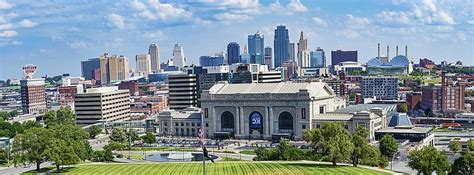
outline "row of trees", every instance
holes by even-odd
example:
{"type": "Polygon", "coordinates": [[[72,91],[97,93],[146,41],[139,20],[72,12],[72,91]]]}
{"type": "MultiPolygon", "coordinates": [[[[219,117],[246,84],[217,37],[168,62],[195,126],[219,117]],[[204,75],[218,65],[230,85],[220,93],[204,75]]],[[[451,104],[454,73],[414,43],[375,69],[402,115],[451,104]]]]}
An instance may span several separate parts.
{"type": "Polygon", "coordinates": [[[470,175],[474,174],[474,152],[463,152],[460,157],[456,158],[453,164],[450,164],[447,157],[444,152],[437,151],[435,147],[429,146],[419,150],[414,150],[410,152],[408,165],[413,169],[418,171],[418,174],[431,175],[434,171],[437,174],[446,174],[447,172],[451,175],[470,175]]]}
{"type": "Polygon", "coordinates": [[[79,126],[75,125],[75,115],[70,108],[62,108],[57,111],[51,111],[46,113],[44,117],[45,123],[45,127],[36,127],[28,129],[23,133],[16,135],[13,143],[12,156],[14,165],[32,163],[36,164],[36,169],[39,170],[42,163],[49,161],[54,162],[58,172],[61,166],[75,164],[91,158],[93,152],[87,140],[89,138],[89,134],[79,126]]]}
{"type": "Polygon", "coordinates": [[[11,118],[15,117],[19,115],[19,112],[15,110],[9,112],[1,111],[0,112],[0,120],[5,121],[9,120],[9,118],[11,118]]]}
{"type": "Polygon", "coordinates": [[[303,160],[330,161],[335,165],[340,162],[352,163],[354,167],[360,164],[372,166],[385,166],[388,164],[388,160],[397,152],[398,145],[396,141],[392,136],[388,135],[382,138],[380,147],[376,148],[368,143],[368,130],[364,127],[360,127],[351,135],[340,123],[332,122],[324,122],[321,128],[306,131],[304,135],[304,139],[311,144],[312,150],[308,150],[304,151],[300,149],[295,148],[288,144],[287,140],[282,140],[280,144],[275,148],[267,149],[263,148],[259,148],[255,151],[257,156],[254,160],[303,160]]]}

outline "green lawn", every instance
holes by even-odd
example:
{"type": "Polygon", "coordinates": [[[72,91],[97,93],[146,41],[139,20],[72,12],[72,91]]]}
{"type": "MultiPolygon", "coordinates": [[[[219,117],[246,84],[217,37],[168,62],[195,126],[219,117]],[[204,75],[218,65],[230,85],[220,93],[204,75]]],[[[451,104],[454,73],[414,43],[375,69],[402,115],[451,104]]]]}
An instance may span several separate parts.
{"type": "Polygon", "coordinates": [[[252,155],[256,155],[255,151],[253,150],[244,150],[239,152],[242,154],[252,155]]]}
{"type": "MultiPolygon", "coordinates": [[[[206,167],[207,170],[207,174],[212,175],[281,175],[289,175],[332,174],[349,174],[353,175],[358,174],[364,175],[379,174],[388,174],[385,173],[359,167],[343,166],[338,166],[334,167],[330,165],[323,165],[307,163],[272,162],[239,162],[218,162],[214,164],[209,162],[206,167]]],[[[198,175],[202,174],[202,163],[155,163],[153,164],[96,164],[76,165],[75,167],[63,170],[63,173],[68,174],[94,174],[98,175],[103,174],[118,174],[122,175],[133,174],[152,174],[175,175],[198,175]]]]}

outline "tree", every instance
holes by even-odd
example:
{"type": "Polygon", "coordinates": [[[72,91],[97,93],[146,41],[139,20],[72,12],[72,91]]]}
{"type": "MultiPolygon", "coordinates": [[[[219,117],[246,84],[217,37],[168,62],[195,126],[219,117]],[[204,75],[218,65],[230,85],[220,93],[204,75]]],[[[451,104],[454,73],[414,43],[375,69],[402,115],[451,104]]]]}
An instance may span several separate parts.
{"type": "Polygon", "coordinates": [[[408,105],[405,103],[404,103],[400,105],[399,108],[398,112],[405,113],[406,113],[410,110],[408,110],[408,105]]]}
{"type": "Polygon", "coordinates": [[[413,169],[418,171],[421,174],[427,175],[431,175],[434,171],[438,174],[445,174],[445,172],[449,170],[450,166],[447,156],[443,153],[436,150],[437,149],[431,146],[426,146],[428,147],[425,147],[420,150],[415,150],[411,151],[408,157],[409,159],[408,165],[413,169]]]}
{"type": "Polygon", "coordinates": [[[454,152],[455,152],[459,151],[460,147],[460,143],[459,140],[454,140],[450,143],[449,148],[450,150],[454,152]]]}
{"type": "Polygon", "coordinates": [[[126,136],[128,141],[128,149],[130,150],[132,145],[134,141],[138,140],[141,138],[138,135],[137,130],[133,129],[129,129],[125,131],[126,136]]]}
{"type": "Polygon", "coordinates": [[[29,163],[36,163],[36,170],[40,170],[40,164],[46,161],[48,157],[43,153],[49,146],[49,139],[54,138],[53,134],[50,130],[43,128],[30,128],[25,133],[17,135],[14,140],[13,145],[12,155],[13,159],[15,165],[29,163]]]}
{"type": "Polygon", "coordinates": [[[452,175],[470,175],[474,174],[474,154],[472,153],[463,152],[461,156],[455,159],[454,163],[451,166],[451,171],[447,174],[452,175]]]}
{"type": "Polygon", "coordinates": [[[57,173],[58,172],[60,172],[60,166],[62,165],[66,165],[75,164],[81,161],[81,159],[75,152],[74,148],[71,146],[64,140],[53,138],[49,146],[45,151],[45,153],[49,159],[55,163],[57,173]]]}
{"type": "Polygon", "coordinates": [[[351,141],[350,135],[346,129],[342,127],[342,124],[334,122],[325,122],[322,124],[322,128],[309,130],[305,133],[304,137],[306,141],[310,142],[313,147],[314,147],[316,152],[320,152],[330,160],[334,166],[339,162],[342,162],[350,159],[350,156],[353,150],[353,145],[351,141]]]}
{"type": "Polygon", "coordinates": [[[9,162],[9,158],[8,153],[6,149],[0,149],[0,163],[4,163],[9,162]]]}
{"type": "Polygon", "coordinates": [[[7,121],[9,119],[9,115],[8,112],[0,111],[0,117],[3,121],[7,121]]]}
{"type": "Polygon", "coordinates": [[[354,148],[352,154],[352,163],[354,167],[357,167],[358,162],[359,164],[359,159],[366,153],[364,149],[364,148],[368,146],[368,131],[365,127],[359,126],[356,130],[352,135],[352,143],[354,146],[354,148]]]}
{"type": "Polygon", "coordinates": [[[147,132],[146,135],[142,136],[143,143],[144,142],[150,144],[156,143],[156,138],[155,134],[154,134],[151,132],[147,132]]]}
{"type": "Polygon", "coordinates": [[[474,151],[474,139],[471,139],[468,143],[468,147],[469,151],[474,151]]]}
{"type": "Polygon", "coordinates": [[[125,143],[127,141],[127,137],[123,129],[117,128],[113,128],[111,133],[109,137],[110,139],[110,140],[120,143],[125,143]]]}
{"type": "Polygon", "coordinates": [[[394,154],[397,152],[398,148],[398,144],[393,136],[389,134],[383,136],[380,142],[380,144],[379,148],[382,155],[385,156],[391,160],[394,154]]]}
{"type": "Polygon", "coordinates": [[[279,142],[281,143],[276,147],[276,157],[278,157],[277,160],[283,160],[287,161],[294,160],[299,160],[301,157],[301,150],[294,147],[290,145],[288,140],[287,139],[283,139],[279,142]]]}
{"type": "Polygon", "coordinates": [[[93,125],[87,129],[88,134],[89,132],[90,139],[95,139],[97,135],[98,135],[102,132],[102,128],[100,126],[96,125],[93,125]]]}
{"type": "Polygon", "coordinates": [[[45,113],[44,118],[44,122],[47,126],[48,127],[56,125],[64,125],[69,124],[74,125],[75,123],[76,116],[70,107],[61,107],[59,110],[55,111],[49,111],[45,113]]]}

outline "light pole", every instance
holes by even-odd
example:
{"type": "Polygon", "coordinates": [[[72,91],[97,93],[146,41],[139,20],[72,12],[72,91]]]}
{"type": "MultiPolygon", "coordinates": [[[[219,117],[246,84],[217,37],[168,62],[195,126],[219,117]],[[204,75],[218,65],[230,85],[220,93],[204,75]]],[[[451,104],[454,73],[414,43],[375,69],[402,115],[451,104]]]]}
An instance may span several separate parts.
{"type": "Polygon", "coordinates": [[[395,154],[399,153],[397,152],[399,151],[395,152],[392,156],[391,163],[391,171],[393,171],[393,161],[395,157],[395,154]]]}

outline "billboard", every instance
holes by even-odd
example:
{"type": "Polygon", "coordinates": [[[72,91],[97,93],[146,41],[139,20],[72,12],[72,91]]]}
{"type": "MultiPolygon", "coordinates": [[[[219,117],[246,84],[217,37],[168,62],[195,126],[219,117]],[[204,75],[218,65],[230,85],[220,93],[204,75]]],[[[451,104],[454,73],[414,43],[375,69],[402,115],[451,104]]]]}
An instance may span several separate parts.
{"type": "Polygon", "coordinates": [[[258,112],[252,112],[249,117],[250,130],[251,129],[262,129],[263,127],[263,119],[262,115],[258,112]]]}

